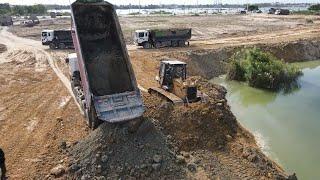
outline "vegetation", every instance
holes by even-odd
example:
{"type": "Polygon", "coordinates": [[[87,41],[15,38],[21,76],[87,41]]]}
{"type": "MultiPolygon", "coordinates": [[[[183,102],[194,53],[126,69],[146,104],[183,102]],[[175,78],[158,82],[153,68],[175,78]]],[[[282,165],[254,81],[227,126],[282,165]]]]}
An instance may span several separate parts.
{"type": "Polygon", "coordinates": [[[309,10],[297,11],[293,11],[293,14],[309,15],[320,15],[320,4],[314,4],[316,5],[312,5],[307,9],[309,10]]]}
{"type": "Polygon", "coordinates": [[[258,11],[259,10],[259,6],[257,5],[250,5],[245,8],[245,9],[249,11],[258,11]]]}
{"type": "Polygon", "coordinates": [[[305,15],[316,15],[320,14],[320,11],[314,11],[306,10],[302,10],[300,11],[293,11],[292,14],[305,15]]]}
{"type": "Polygon", "coordinates": [[[28,6],[17,5],[10,7],[10,5],[8,4],[0,4],[0,13],[1,15],[5,14],[18,15],[26,15],[37,14],[42,15],[47,13],[47,10],[45,6],[40,4],[36,5],[28,6]]]}
{"type": "Polygon", "coordinates": [[[314,4],[316,5],[311,5],[308,9],[308,10],[313,11],[320,11],[320,4],[314,4]]]}
{"type": "Polygon", "coordinates": [[[283,89],[285,90],[289,90],[297,85],[297,81],[298,77],[302,75],[302,72],[295,67],[294,66],[290,66],[284,63],[271,54],[256,48],[238,51],[231,59],[231,61],[227,76],[231,80],[243,81],[247,81],[250,86],[260,88],[272,90],[274,91],[283,89]]]}

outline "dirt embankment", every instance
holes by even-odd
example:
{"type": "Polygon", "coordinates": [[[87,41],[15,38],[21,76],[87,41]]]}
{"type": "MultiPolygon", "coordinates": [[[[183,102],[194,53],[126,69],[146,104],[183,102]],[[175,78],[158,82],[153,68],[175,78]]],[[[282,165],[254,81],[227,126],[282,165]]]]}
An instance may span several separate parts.
{"type": "Polygon", "coordinates": [[[211,179],[287,179],[287,176],[281,168],[262,153],[257,146],[252,135],[240,126],[230,110],[225,97],[226,91],[223,87],[211,84],[200,78],[196,78],[200,85],[200,89],[210,95],[210,102],[205,104],[198,103],[180,107],[165,102],[155,95],[143,94],[146,107],[146,112],[144,116],[144,121],[137,132],[130,132],[125,125],[116,125],[104,124],[82,141],[75,146],[70,148],[70,162],[68,166],[68,176],[72,178],[94,178],[98,179],[103,177],[113,179],[211,179]]]}
{"type": "Polygon", "coordinates": [[[200,75],[209,79],[213,78],[226,73],[228,63],[230,58],[233,54],[241,49],[245,48],[249,48],[256,47],[264,50],[273,54],[278,58],[288,63],[297,62],[316,60],[320,60],[320,39],[317,40],[303,40],[291,42],[286,42],[275,44],[261,44],[240,46],[230,47],[226,47],[215,49],[207,50],[197,50],[185,52],[181,52],[180,56],[178,53],[171,55],[171,56],[185,61],[189,63],[189,70],[191,74],[196,75],[200,75]]]}

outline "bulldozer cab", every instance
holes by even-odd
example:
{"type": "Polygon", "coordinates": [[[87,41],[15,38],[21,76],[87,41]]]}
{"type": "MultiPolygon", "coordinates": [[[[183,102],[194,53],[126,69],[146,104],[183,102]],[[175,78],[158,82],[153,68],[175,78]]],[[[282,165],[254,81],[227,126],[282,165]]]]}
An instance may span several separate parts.
{"type": "Polygon", "coordinates": [[[174,79],[180,79],[185,82],[187,74],[186,69],[186,63],[180,61],[174,60],[176,61],[162,61],[160,65],[159,76],[159,82],[162,88],[169,91],[172,90],[173,86],[173,83],[174,79]]]}

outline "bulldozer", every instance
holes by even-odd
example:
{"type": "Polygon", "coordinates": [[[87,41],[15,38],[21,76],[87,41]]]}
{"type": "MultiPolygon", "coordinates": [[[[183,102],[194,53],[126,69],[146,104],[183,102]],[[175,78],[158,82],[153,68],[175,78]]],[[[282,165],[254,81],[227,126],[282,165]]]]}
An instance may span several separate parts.
{"type": "Polygon", "coordinates": [[[192,103],[200,102],[204,103],[208,101],[208,96],[204,93],[198,90],[196,82],[192,80],[187,78],[187,64],[178,60],[169,59],[171,60],[165,60],[161,61],[159,70],[159,74],[156,79],[161,87],[153,87],[148,89],[149,94],[156,94],[167,100],[175,105],[180,105],[192,103]]]}

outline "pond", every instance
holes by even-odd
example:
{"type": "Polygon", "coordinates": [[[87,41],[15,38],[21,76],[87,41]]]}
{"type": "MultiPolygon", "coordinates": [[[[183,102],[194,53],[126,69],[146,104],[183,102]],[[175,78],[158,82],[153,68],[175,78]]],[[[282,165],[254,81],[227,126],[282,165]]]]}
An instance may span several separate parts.
{"type": "Polygon", "coordinates": [[[299,80],[300,88],[290,93],[276,93],[250,87],[246,83],[242,83],[233,81],[228,81],[223,77],[215,78],[213,82],[224,86],[228,91],[227,98],[232,111],[243,126],[250,130],[254,134],[259,145],[266,154],[280,164],[286,170],[290,173],[296,172],[299,179],[320,179],[320,85],[320,60],[303,63],[296,63],[302,70],[304,74],[299,80]]]}

